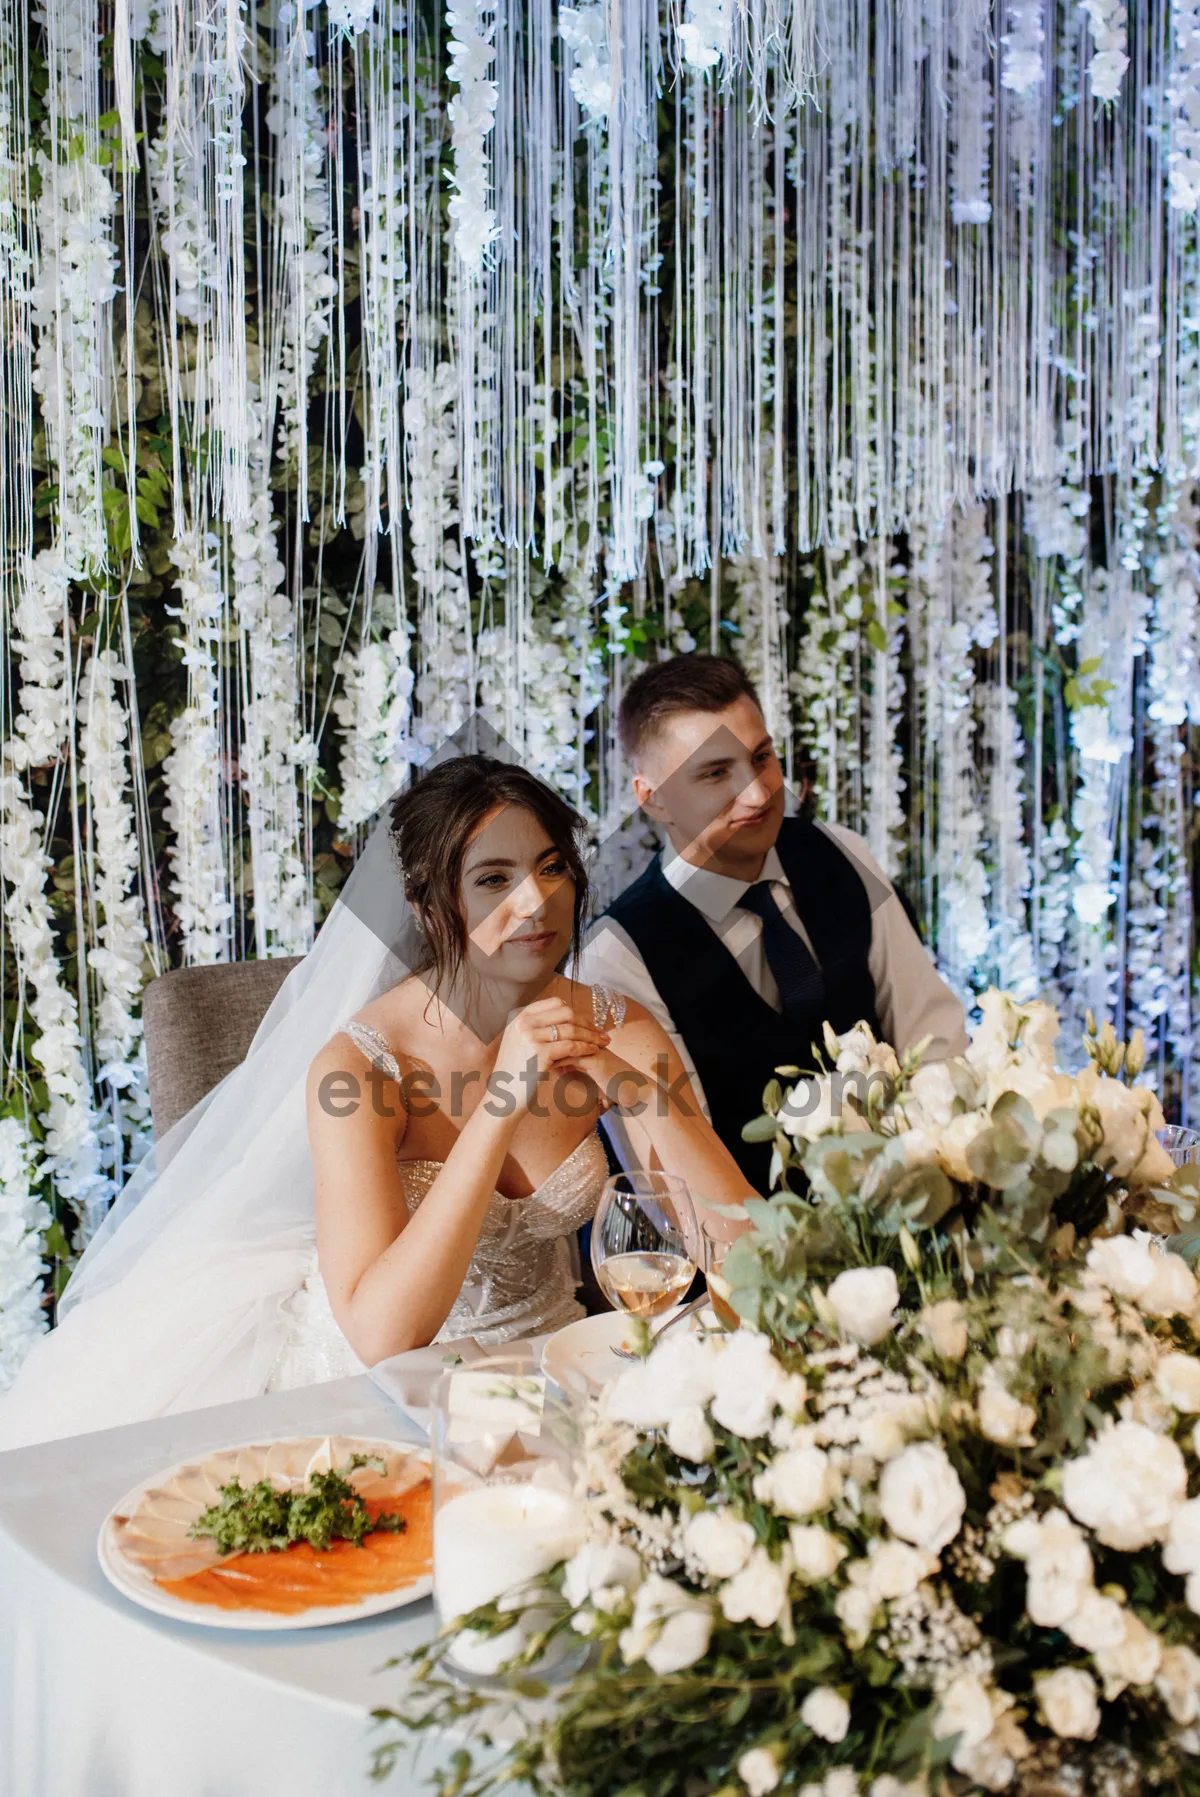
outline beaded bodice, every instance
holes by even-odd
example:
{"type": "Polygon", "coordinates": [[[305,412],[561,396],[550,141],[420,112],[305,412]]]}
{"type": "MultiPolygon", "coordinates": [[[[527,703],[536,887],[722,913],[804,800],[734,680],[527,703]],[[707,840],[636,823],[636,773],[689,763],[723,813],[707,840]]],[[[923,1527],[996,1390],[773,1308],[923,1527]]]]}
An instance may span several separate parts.
{"type": "MultiPolygon", "coordinates": [[[[584,1314],[575,1297],[577,1273],[573,1236],[593,1215],[609,1168],[598,1133],[591,1131],[531,1194],[515,1199],[493,1190],[464,1284],[436,1340],[445,1341],[472,1337],[488,1346],[561,1328],[584,1314]]],[[[271,1380],[274,1387],[338,1376],[359,1367],[333,1318],[316,1266],[293,1302],[294,1326],[287,1362],[271,1380]]],[[[401,1068],[389,1043],[375,1027],[351,1019],[341,1030],[389,1078],[401,1083],[401,1068]]],[[[398,1163],[408,1210],[413,1214],[428,1195],[444,1163],[432,1158],[405,1158],[401,1152],[398,1163]]],[[[625,1014],[625,998],[600,986],[593,988],[593,1014],[598,1027],[619,1027],[625,1014]]]]}

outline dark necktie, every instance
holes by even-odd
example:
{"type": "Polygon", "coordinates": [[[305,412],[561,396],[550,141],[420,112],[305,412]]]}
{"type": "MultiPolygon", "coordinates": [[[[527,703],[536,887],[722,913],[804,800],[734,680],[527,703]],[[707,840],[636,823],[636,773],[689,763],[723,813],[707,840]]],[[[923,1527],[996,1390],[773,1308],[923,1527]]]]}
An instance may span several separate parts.
{"type": "Polygon", "coordinates": [[[785,1017],[822,1018],[824,1009],[824,986],[821,971],[804,940],[785,919],[775,899],[771,880],[762,880],[750,887],[738,902],[740,907],[759,917],[762,923],[764,953],[779,990],[785,1017]]]}

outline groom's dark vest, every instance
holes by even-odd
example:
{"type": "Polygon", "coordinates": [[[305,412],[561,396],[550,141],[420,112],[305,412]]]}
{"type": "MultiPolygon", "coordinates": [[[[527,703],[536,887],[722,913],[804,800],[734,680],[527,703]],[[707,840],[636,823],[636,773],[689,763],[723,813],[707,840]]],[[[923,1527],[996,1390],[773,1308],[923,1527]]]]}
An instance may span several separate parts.
{"type": "Polygon", "coordinates": [[[821,1044],[824,1020],[841,1033],[863,1019],[877,1030],[875,986],[868,966],[873,916],[867,890],[852,861],[825,831],[810,822],[785,818],[777,842],[778,855],[823,976],[824,1001],[808,1015],[785,1020],[755,990],[702,913],[677,892],[664,877],[659,856],[607,912],[630,936],[692,1057],[703,1086],[715,1130],[760,1193],[767,1192],[770,1145],[745,1143],[740,1135],[744,1124],[761,1114],[763,1091],[778,1065],[814,1066],[812,1046],[821,1044]]]}

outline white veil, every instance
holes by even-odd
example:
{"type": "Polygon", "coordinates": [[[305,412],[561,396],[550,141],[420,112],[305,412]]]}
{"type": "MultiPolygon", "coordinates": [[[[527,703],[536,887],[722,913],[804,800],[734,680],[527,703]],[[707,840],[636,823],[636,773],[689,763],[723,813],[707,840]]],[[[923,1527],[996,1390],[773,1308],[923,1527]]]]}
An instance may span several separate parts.
{"type": "Polygon", "coordinates": [[[306,1130],[305,1091],[308,1067],[323,1045],[351,1016],[413,968],[420,941],[383,816],[309,954],[289,975],[257,1031],[247,1059],[161,1139],[132,1176],[80,1262],[62,1298],[58,1328],[36,1342],[11,1390],[0,1398],[0,1449],[255,1395],[263,1390],[288,1335],[285,1302],[316,1269],[313,1175],[306,1130]]]}

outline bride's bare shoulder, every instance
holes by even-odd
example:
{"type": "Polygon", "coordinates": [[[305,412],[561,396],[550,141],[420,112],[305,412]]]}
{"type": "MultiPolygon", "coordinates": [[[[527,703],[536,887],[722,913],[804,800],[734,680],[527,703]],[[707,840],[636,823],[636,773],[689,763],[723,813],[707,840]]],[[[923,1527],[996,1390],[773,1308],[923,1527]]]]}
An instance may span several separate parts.
{"type": "Polygon", "coordinates": [[[413,1064],[412,1040],[416,1017],[415,994],[407,989],[421,984],[409,978],[371,1001],[338,1028],[315,1057],[310,1070],[310,1082],[326,1078],[332,1073],[344,1072],[360,1077],[369,1067],[400,1083],[413,1064]]]}

